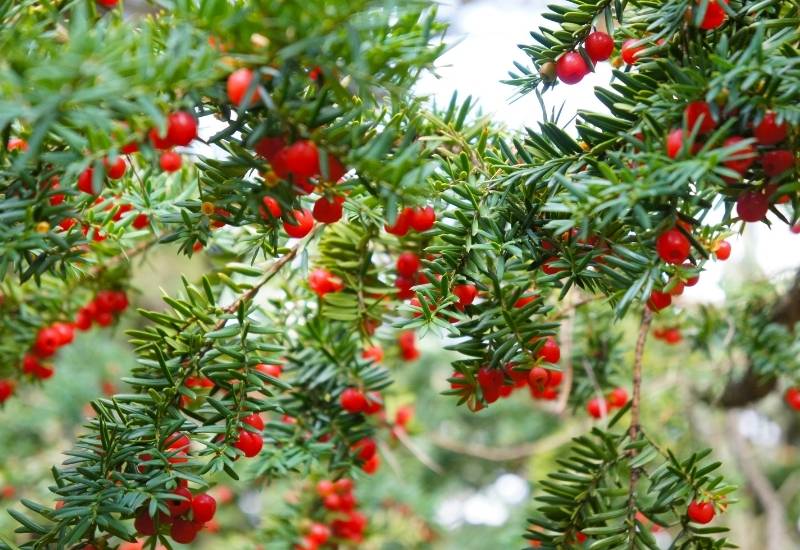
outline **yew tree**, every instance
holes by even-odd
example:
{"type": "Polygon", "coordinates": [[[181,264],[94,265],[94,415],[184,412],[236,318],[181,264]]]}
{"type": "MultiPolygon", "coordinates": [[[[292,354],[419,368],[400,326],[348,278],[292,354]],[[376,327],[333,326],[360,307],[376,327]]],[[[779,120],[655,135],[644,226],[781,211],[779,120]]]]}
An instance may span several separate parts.
{"type": "Polygon", "coordinates": [[[455,358],[441,403],[486,415],[519,388],[542,410],[595,421],[557,460],[558,469],[537,482],[529,526],[520,525],[519,545],[546,548],[658,548],[654,531],[668,532],[672,548],[730,548],[723,514],[738,498],[711,449],[671,449],[685,426],[647,425],[647,377],[655,367],[644,359],[650,336],[703,359],[682,370],[681,384],[692,399],[711,409],[739,408],[780,392],[790,408],[800,409],[800,343],[793,329],[800,316],[800,281],[768,280],[719,306],[694,306],[678,297],[702,278],[706,265],[731,256],[730,236],[757,224],[798,226],[800,199],[796,152],[800,126],[800,8],[792,2],[576,0],[547,8],[549,27],[535,29],[506,85],[540,100],[543,121],[520,132],[503,128],[477,111],[471,98],[440,106],[415,93],[415,85],[444,51],[443,26],[428,0],[153,0],[142,13],[114,0],[0,1],[0,402],[11,401],[52,377],[62,351],[79,333],[116,325],[124,316],[140,318],[126,333],[137,365],[123,381],[126,391],[92,400],[92,414],[63,462],[52,467],[51,499],[9,511],[18,523],[17,539],[0,541],[0,548],[129,549],[188,544],[205,537],[218,504],[207,490],[225,476],[268,487],[277,480],[295,480],[306,489],[265,533],[274,548],[358,548],[370,535],[370,517],[352,492],[380,467],[384,440],[406,440],[410,410],[385,411],[394,376],[387,367],[419,358],[418,336],[431,333],[455,358]],[[164,249],[178,254],[177,266],[203,255],[206,273],[182,277],[182,288],[155,310],[141,307],[131,278],[141,259],[164,249]],[[612,63],[612,81],[594,92],[606,109],[562,121],[554,107],[599,63],[612,63]],[[690,371],[714,362],[713,378],[690,371]]]}

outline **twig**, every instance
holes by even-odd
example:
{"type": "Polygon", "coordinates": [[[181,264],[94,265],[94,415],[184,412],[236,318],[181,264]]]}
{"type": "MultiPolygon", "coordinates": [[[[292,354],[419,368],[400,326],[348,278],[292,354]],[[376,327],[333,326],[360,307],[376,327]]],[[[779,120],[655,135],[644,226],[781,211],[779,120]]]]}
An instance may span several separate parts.
{"type": "Polygon", "coordinates": [[[726,416],[726,430],[729,435],[730,448],[740,467],[742,473],[753,494],[762,506],[766,520],[766,525],[764,531],[765,547],[771,549],[796,548],[786,528],[786,511],[780,496],[759,467],[752,450],[744,439],[737,424],[738,414],[733,411],[729,411],[726,416]]]}
{"type": "Polygon", "coordinates": [[[576,295],[571,294],[568,303],[569,310],[566,317],[561,326],[561,353],[564,363],[562,370],[563,374],[563,379],[562,388],[557,402],[555,411],[559,416],[563,416],[566,411],[569,398],[572,390],[574,377],[573,366],[573,336],[577,307],[572,298],[576,295]]]}
{"type": "Polygon", "coordinates": [[[440,474],[444,473],[443,468],[431,457],[427,453],[417,446],[415,442],[411,439],[403,429],[397,429],[392,432],[397,438],[417,459],[421,463],[428,468],[436,473],[440,474]]]}
{"type": "MultiPolygon", "coordinates": [[[[649,308],[645,307],[642,318],[636,344],[633,368],[633,381],[631,409],[631,422],[628,432],[631,442],[638,440],[641,432],[640,417],[642,362],[645,344],[652,320],[652,313],[649,308]]],[[[632,468],[630,474],[628,506],[629,538],[632,548],[634,543],[636,526],[635,518],[636,508],[636,487],[640,474],[640,468],[632,468]]],[[[628,453],[630,459],[636,456],[636,451],[633,447],[628,453]]]]}

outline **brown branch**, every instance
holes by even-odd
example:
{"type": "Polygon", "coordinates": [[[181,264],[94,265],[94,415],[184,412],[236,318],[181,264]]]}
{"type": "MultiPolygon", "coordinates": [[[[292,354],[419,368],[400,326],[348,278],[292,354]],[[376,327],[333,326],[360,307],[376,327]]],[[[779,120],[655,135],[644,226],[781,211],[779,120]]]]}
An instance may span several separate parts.
{"type": "MultiPolygon", "coordinates": [[[[759,400],[771,393],[777,387],[777,378],[773,376],[765,376],[758,373],[751,363],[745,372],[740,378],[732,380],[728,383],[719,397],[714,403],[723,408],[738,408],[759,400]]],[[[794,330],[794,326],[800,321],[800,272],[799,270],[790,289],[775,306],[771,319],[775,323],[786,326],[790,330],[794,330]]]]}
{"type": "Polygon", "coordinates": [[[774,549],[795,548],[796,546],[786,527],[786,511],[780,496],[760,468],[752,450],[741,434],[737,422],[738,416],[734,411],[729,411],[726,416],[726,430],[729,435],[728,439],[730,448],[751,491],[763,508],[766,519],[764,534],[765,548],[774,549]]]}
{"type": "MultiPolygon", "coordinates": [[[[645,307],[643,313],[636,345],[633,368],[631,412],[631,421],[628,433],[631,442],[638,440],[641,434],[640,415],[642,370],[642,362],[646,340],[652,320],[652,313],[649,308],[645,307]]],[[[636,488],[640,475],[640,468],[632,468],[630,474],[628,506],[629,538],[632,545],[635,538],[636,524],[635,520],[636,508],[636,488]]],[[[637,454],[635,449],[630,449],[628,456],[632,459],[637,454]]]]}
{"type": "Polygon", "coordinates": [[[419,462],[437,474],[443,474],[444,472],[443,468],[431,457],[423,450],[417,446],[415,442],[408,436],[404,429],[398,427],[393,433],[403,446],[405,446],[419,462]]]}

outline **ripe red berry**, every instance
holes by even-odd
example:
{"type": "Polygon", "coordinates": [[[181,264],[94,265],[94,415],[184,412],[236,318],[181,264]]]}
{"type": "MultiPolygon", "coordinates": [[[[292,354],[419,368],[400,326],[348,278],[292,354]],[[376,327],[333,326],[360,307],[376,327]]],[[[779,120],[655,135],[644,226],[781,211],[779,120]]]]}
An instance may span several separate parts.
{"type": "Polygon", "coordinates": [[[15,382],[12,380],[4,379],[0,381],[0,404],[4,403],[7,400],[13,395],[15,388],[15,382]]]}
{"type": "Polygon", "coordinates": [[[398,257],[396,263],[396,268],[399,275],[408,278],[413,278],[420,268],[420,261],[418,256],[414,253],[410,251],[403,251],[398,257]]]}
{"type": "Polygon", "coordinates": [[[607,401],[609,407],[614,408],[621,408],[627,403],[628,399],[628,393],[624,388],[618,387],[613,390],[608,396],[607,401]]]}
{"type": "Polygon", "coordinates": [[[197,122],[191,113],[184,111],[179,111],[169,115],[167,122],[167,138],[174,146],[188,146],[197,136],[197,122]]]}
{"type": "Polygon", "coordinates": [[[327,509],[333,511],[338,510],[341,506],[341,497],[336,494],[327,494],[323,499],[323,506],[327,509]]]}
{"type": "Polygon", "coordinates": [[[356,442],[351,448],[359,461],[368,461],[377,453],[377,447],[375,442],[372,438],[365,437],[356,442]]]}
{"type": "Polygon", "coordinates": [[[192,495],[188,488],[184,487],[178,487],[172,492],[176,495],[184,498],[180,499],[170,499],[166,501],[167,508],[169,509],[171,517],[175,518],[184,514],[191,509],[192,499],[192,495]]]}
{"type": "Polygon", "coordinates": [[[544,343],[537,352],[537,356],[547,362],[552,363],[558,363],[560,359],[560,349],[553,336],[547,336],[547,337],[544,343]]]}
{"type": "Polygon", "coordinates": [[[502,370],[488,367],[482,367],[478,372],[476,377],[482,391],[483,396],[487,403],[493,403],[499,398],[501,389],[504,384],[504,374],[502,370]]]}
{"type": "Polygon", "coordinates": [[[321,480],[317,483],[316,488],[317,493],[320,497],[324,497],[334,493],[335,489],[334,483],[329,480],[321,480]]]}
{"type": "Polygon", "coordinates": [[[262,207],[259,208],[259,213],[264,220],[276,219],[280,218],[282,211],[281,206],[275,198],[266,195],[262,200],[262,207]]]}
{"type": "Polygon", "coordinates": [[[424,207],[418,207],[413,209],[409,221],[410,224],[413,229],[418,232],[423,232],[429,230],[434,226],[436,219],[436,215],[432,206],[426,206],[424,207]]]}
{"type": "Polygon", "coordinates": [[[688,258],[690,251],[690,243],[687,237],[677,228],[673,228],[666,231],[659,236],[656,241],[656,250],[660,258],[666,263],[677,264],[684,262],[688,258]]]}
{"type": "Polygon", "coordinates": [[[595,31],[588,35],[584,44],[584,47],[587,53],[594,63],[607,60],[612,54],[614,47],[614,42],[612,37],[605,32],[595,31]]]}
{"type": "Polygon", "coordinates": [[[563,372],[561,371],[550,369],[546,369],[548,374],[548,379],[546,385],[550,388],[554,388],[560,385],[563,379],[563,372]]]}
{"type": "Polygon", "coordinates": [[[77,182],[77,186],[79,190],[85,193],[93,195],[97,194],[94,189],[93,184],[93,168],[86,168],[79,176],[77,182]]]}
{"type": "Polygon", "coordinates": [[[726,260],[730,257],[731,251],[731,246],[729,242],[725,240],[719,242],[715,251],[714,252],[717,259],[722,261],[726,260]]]}
{"type": "Polygon", "coordinates": [[[556,62],[556,73],[559,79],[566,84],[575,84],[581,81],[590,71],[581,53],[574,52],[567,52],[560,56],[556,62]]]}
{"type": "Polygon", "coordinates": [[[380,363],[384,357],[384,353],[382,349],[379,345],[375,345],[365,348],[362,352],[362,358],[376,363],[380,363]]]}
{"type": "Polygon", "coordinates": [[[647,305],[651,310],[656,312],[661,310],[671,305],[672,299],[670,294],[654,290],[652,291],[649,299],[647,305]]]}
{"type": "Polygon", "coordinates": [[[56,322],[50,327],[56,334],[58,338],[58,345],[63,346],[71,343],[74,339],[74,328],[71,324],[60,322],[56,322]]]}
{"type": "Polygon", "coordinates": [[[320,173],[319,152],[315,143],[308,140],[300,140],[285,148],[279,153],[280,161],[273,164],[273,168],[281,179],[289,179],[305,193],[311,192],[314,188],[309,182],[309,178],[319,177],[320,173]]]}
{"type": "Polygon", "coordinates": [[[791,387],[787,389],[784,397],[786,402],[792,409],[796,410],[800,410],[800,387],[791,387]]]}
{"type": "Polygon", "coordinates": [[[280,378],[282,373],[282,369],[281,365],[273,364],[268,364],[260,363],[255,366],[257,370],[275,378],[280,378]]]}
{"type": "Polygon", "coordinates": [[[361,469],[366,473],[370,475],[374,474],[378,469],[380,465],[380,455],[376,454],[361,465],[361,469]]]}
{"type": "Polygon", "coordinates": [[[182,162],[182,158],[179,154],[172,151],[166,151],[161,154],[159,162],[161,169],[167,172],[175,172],[181,169],[182,162]]]}
{"type": "Polygon", "coordinates": [[[528,381],[529,385],[533,388],[537,388],[541,389],[545,387],[548,381],[549,377],[548,370],[538,366],[531,369],[528,376],[528,381]]]}
{"type": "Polygon", "coordinates": [[[795,163],[795,158],[793,152],[783,149],[763,153],[759,159],[765,175],[772,177],[782,174],[784,172],[793,168],[795,163]]]}
{"type": "Polygon", "coordinates": [[[715,510],[712,503],[693,500],[689,505],[687,511],[687,515],[690,521],[701,524],[706,524],[712,521],[715,515],[715,510]]]}
{"type": "Polygon", "coordinates": [[[321,297],[328,293],[337,292],[343,289],[344,285],[340,278],[323,268],[317,268],[309,274],[309,286],[311,290],[321,297]]]}
{"type": "Polygon", "coordinates": [[[260,431],[265,429],[265,424],[263,419],[259,413],[253,413],[241,419],[242,423],[247,424],[255,428],[260,431]]]}
{"type": "Polygon", "coordinates": [[[588,401],[586,407],[588,414],[594,418],[600,418],[608,413],[608,406],[606,402],[603,398],[594,397],[588,401]]]}
{"type": "Polygon", "coordinates": [[[108,158],[104,158],[103,163],[105,167],[107,177],[113,180],[119,179],[123,177],[125,173],[127,168],[127,164],[123,158],[118,156],[113,163],[108,158]]]}
{"type": "Polygon", "coordinates": [[[707,102],[701,100],[691,102],[687,105],[684,111],[687,127],[691,133],[697,125],[699,134],[704,134],[713,130],[716,126],[716,122],[713,117],[710,106],[707,102]]]}
{"type": "Polygon", "coordinates": [[[165,133],[163,136],[159,134],[157,129],[154,128],[149,131],[148,136],[150,141],[154,148],[159,150],[163,150],[171,148],[173,144],[165,133]]]}
{"type": "Polygon", "coordinates": [[[97,0],[97,3],[102,6],[108,8],[112,8],[116,6],[118,4],[119,0],[97,0]]]}
{"type": "Polygon", "coordinates": [[[60,344],[60,337],[57,331],[49,327],[45,327],[39,330],[34,346],[34,350],[37,355],[41,357],[48,357],[54,354],[60,344]]]}
{"type": "Polygon", "coordinates": [[[263,447],[263,439],[261,435],[241,428],[237,439],[233,446],[242,451],[245,457],[253,457],[259,454],[259,453],[263,447]]]}
{"type": "MultiPolygon", "coordinates": [[[[725,166],[743,175],[755,161],[756,150],[751,144],[744,147],[739,147],[735,153],[731,155],[731,158],[724,163],[725,166]]],[[[733,136],[726,139],[723,143],[724,148],[734,146],[745,139],[740,136],[733,136]]]]}
{"type": "Polygon", "coordinates": [[[462,284],[453,286],[453,293],[459,299],[455,306],[462,311],[467,306],[473,303],[478,294],[478,290],[476,286],[471,284],[462,284]]]}
{"type": "Polygon", "coordinates": [[[398,213],[395,224],[391,226],[386,225],[385,230],[389,233],[398,236],[406,236],[414,216],[414,210],[410,208],[406,207],[398,213]]]}
{"type": "Polygon", "coordinates": [[[135,518],[134,523],[134,527],[139,534],[147,536],[155,535],[157,531],[153,520],[148,513],[146,506],[145,508],[140,509],[135,518]]]}
{"type": "Polygon", "coordinates": [[[644,47],[635,45],[639,39],[632,38],[627,40],[622,44],[621,49],[621,56],[624,62],[630,65],[636,63],[639,52],[644,49],[644,47]]]}
{"type": "Polygon", "coordinates": [[[193,518],[195,522],[205,523],[213,519],[216,511],[216,501],[212,496],[205,493],[197,495],[192,499],[192,506],[193,518]]]}
{"type": "Polygon", "coordinates": [[[170,537],[176,542],[183,544],[187,544],[194,541],[201,526],[192,521],[179,518],[172,523],[170,530],[170,537]]]}
{"type": "Polygon", "coordinates": [[[769,200],[767,195],[757,190],[751,190],[741,194],[737,200],[736,207],[737,213],[742,220],[746,222],[757,222],[762,220],[769,209],[769,200]]]}
{"type": "Polygon", "coordinates": [[[321,545],[325,544],[328,540],[331,534],[331,531],[329,527],[323,524],[318,522],[313,522],[309,528],[308,535],[309,538],[318,544],[321,545]]]}
{"type": "Polygon", "coordinates": [[[363,392],[356,388],[346,388],[340,396],[340,406],[346,411],[352,414],[360,413],[365,411],[368,405],[367,400],[363,392]]]}
{"type": "Polygon", "coordinates": [[[271,162],[277,153],[286,146],[286,142],[282,136],[276,136],[272,137],[266,137],[261,139],[253,146],[256,153],[271,162]]]}
{"type": "Polygon", "coordinates": [[[337,494],[346,494],[352,492],[354,484],[352,480],[348,478],[341,478],[334,483],[334,488],[337,494]]]}
{"type": "Polygon", "coordinates": [[[670,132],[667,137],[666,144],[666,151],[668,156],[673,159],[678,156],[683,146],[683,129],[677,129],[670,132]]]}
{"type": "MultiPolygon", "coordinates": [[[[725,11],[721,6],[718,0],[709,0],[707,4],[707,8],[699,27],[704,30],[713,30],[719,28],[725,22],[727,15],[725,11]]],[[[722,0],[727,4],[729,0],[722,0]]]]}
{"type": "MultiPolygon", "coordinates": [[[[247,68],[241,68],[230,74],[227,80],[227,92],[228,98],[232,104],[241,107],[244,100],[252,86],[254,75],[253,71],[247,68]]],[[[261,100],[259,88],[255,87],[249,98],[248,104],[243,106],[245,107],[257,104],[261,100]]]]}
{"type": "Polygon", "coordinates": [[[309,234],[312,230],[314,225],[314,221],[312,213],[307,209],[303,209],[301,210],[295,210],[290,213],[290,217],[293,217],[295,222],[294,224],[284,221],[283,226],[284,230],[290,237],[297,238],[302,238],[309,234]]]}
{"type": "Polygon", "coordinates": [[[777,123],[777,115],[773,112],[767,112],[759,124],[754,128],[754,136],[760,145],[774,145],[786,139],[788,132],[788,127],[787,122],[777,123]]]}
{"type": "Polygon", "coordinates": [[[334,196],[332,201],[325,197],[320,197],[315,203],[313,207],[313,216],[316,221],[327,224],[335,223],[341,219],[343,214],[343,198],[335,197],[334,196]]]}

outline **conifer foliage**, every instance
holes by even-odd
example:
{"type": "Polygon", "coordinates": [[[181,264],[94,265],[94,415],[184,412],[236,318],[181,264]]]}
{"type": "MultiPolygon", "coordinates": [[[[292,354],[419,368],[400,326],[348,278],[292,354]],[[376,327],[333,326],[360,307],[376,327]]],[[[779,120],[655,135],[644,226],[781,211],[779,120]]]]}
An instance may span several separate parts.
{"type": "MultiPolygon", "coordinates": [[[[383,349],[398,348],[400,361],[418,358],[415,331],[430,329],[448,336],[456,353],[448,396],[477,412],[522,387],[535,399],[598,421],[540,486],[527,543],[541,548],[657,548],[651,529],[670,528],[675,548],[728,548],[724,527],[709,524],[734,501],[708,449],[679,458],[641,424],[643,356],[649,334],[676,343],[672,299],[698,280],[707,261],[723,261],[731,254],[727,236],[755,222],[797,224],[800,199],[796,157],[800,110],[797,7],[784,2],[618,2],[573,0],[544,14],[557,25],[530,33],[536,43],[522,47],[534,69],[520,63],[508,83],[545,101],[551,89],[578,84],[599,63],[613,63],[613,83],[594,91],[609,112],[579,112],[573,133],[552,116],[519,135],[504,132],[474,112],[471,97],[437,109],[412,94],[414,84],[441,54],[443,28],[430,1],[158,0],[147,17],[124,17],[121,1],[0,2],[0,378],[0,402],[50,377],[58,350],[71,342],[76,330],[107,330],[136,300],[130,274],[136,258],[171,244],[181,256],[205,255],[213,268],[154,311],[139,309],[144,325],[128,332],[138,365],[125,381],[131,391],[93,401],[94,416],[63,464],[54,468],[52,491],[60,506],[24,501],[28,514],[12,511],[27,548],[106,549],[138,541],[148,548],[195,541],[215,514],[216,502],[207,492],[210,475],[249,476],[256,482],[296,476],[318,480],[315,491],[270,533],[288,548],[311,550],[362,541],[369,519],[353,498],[353,476],[363,481],[381,465],[376,440],[399,427],[383,415],[383,394],[391,384],[383,349]],[[618,321],[626,315],[640,320],[631,369],[625,363],[618,321]]],[[[797,353],[786,352],[796,318],[780,314],[777,295],[764,292],[757,299],[691,315],[692,344],[712,355],[731,322],[753,378],[769,391],[785,384],[788,405],[798,408],[797,353]]],[[[709,401],[730,388],[710,387],[709,401]]]]}

